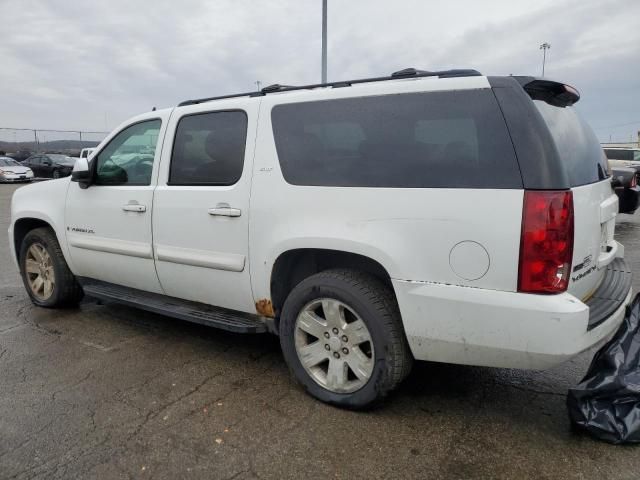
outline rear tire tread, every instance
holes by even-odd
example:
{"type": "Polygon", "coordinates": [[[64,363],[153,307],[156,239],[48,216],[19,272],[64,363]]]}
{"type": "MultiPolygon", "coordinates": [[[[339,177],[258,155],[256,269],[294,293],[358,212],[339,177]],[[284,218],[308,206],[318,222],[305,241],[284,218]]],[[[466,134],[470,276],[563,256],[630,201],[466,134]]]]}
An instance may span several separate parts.
{"type": "MultiPolygon", "coordinates": [[[[376,313],[376,318],[386,335],[386,346],[385,359],[387,370],[378,380],[375,386],[376,392],[376,398],[364,404],[356,405],[348,401],[326,400],[327,402],[351,408],[361,408],[373,406],[381,401],[392,391],[409,375],[413,362],[413,357],[411,353],[405,336],[398,305],[393,291],[376,277],[368,273],[344,268],[339,268],[319,272],[305,279],[294,288],[293,292],[324,284],[328,280],[345,284],[355,290],[354,292],[364,303],[368,303],[376,313]]],[[[287,310],[286,301],[283,311],[287,310]]],[[[308,386],[302,384],[308,392],[308,386]]]]}
{"type": "Polygon", "coordinates": [[[389,386],[384,393],[385,394],[394,389],[409,375],[413,364],[413,359],[405,337],[399,309],[394,293],[376,277],[367,273],[349,269],[336,269],[322,272],[318,275],[325,274],[334,278],[343,280],[350,283],[359,290],[362,295],[376,308],[383,319],[383,323],[387,326],[390,334],[390,352],[393,357],[393,366],[389,376],[389,386]]]}

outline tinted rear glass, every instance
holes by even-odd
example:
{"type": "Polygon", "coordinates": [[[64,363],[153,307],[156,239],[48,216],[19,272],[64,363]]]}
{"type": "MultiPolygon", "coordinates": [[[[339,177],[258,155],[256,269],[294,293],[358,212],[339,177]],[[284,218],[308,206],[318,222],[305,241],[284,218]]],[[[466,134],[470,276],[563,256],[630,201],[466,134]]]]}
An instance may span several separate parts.
{"type": "Polygon", "coordinates": [[[634,152],[633,150],[617,149],[605,149],[605,153],[607,158],[613,160],[623,160],[627,161],[640,160],[640,152],[634,152]]]}
{"type": "Polygon", "coordinates": [[[558,107],[552,106],[542,101],[535,100],[534,103],[542,115],[550,131],[561,159],[567,170],[571,186],[578,186],[597,182],[606,178],[607,174],[606,158],[602,148],[597,138],[589,126],[572,107],[558,107]]]}
{"type": "Polygon", "coordinates": [[[388,95],[278,105],[272,109],[272,120],[276,145],[282,172],[287,182],[297,185],[371,187],[522,188],[522,181],[513,149],[504,121],[492,91],[488,89],[388,95]]]}

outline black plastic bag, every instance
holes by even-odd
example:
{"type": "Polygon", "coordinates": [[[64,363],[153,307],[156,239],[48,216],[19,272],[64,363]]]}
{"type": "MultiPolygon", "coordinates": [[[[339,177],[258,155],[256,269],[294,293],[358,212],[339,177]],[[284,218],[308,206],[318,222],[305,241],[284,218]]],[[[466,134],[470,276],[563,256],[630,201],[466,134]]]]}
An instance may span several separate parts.
{"type": "Polygon", "coordinates": [[[595,355],[585,377],[577,386],[569,390],[567,398],[567,405],[571,421],[579,428],[585,430],[596,438],[615,444],[640,442],[640,294],[638,294],[627,309],[624,321],[613,338],[602,347],[595,355]]]}

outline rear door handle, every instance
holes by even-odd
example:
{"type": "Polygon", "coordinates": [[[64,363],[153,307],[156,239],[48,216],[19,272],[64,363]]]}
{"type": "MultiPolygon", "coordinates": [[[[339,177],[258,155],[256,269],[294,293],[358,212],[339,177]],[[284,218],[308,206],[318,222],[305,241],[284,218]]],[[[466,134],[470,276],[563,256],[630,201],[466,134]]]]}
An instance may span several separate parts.
{"type": "Polygon", "coordinates": [[[208,209],[208,214],[214,216],[238,217],[242,216],[241,215],[241,210],[237,208],[225,207],[217,207],[208,209]]]}
{"type": "Polygon", "coordinates": [[[127,204],[122,207],[123,211],[134,212],[142,213],[146,211],[146,206],[137,204],[127,204]]]}

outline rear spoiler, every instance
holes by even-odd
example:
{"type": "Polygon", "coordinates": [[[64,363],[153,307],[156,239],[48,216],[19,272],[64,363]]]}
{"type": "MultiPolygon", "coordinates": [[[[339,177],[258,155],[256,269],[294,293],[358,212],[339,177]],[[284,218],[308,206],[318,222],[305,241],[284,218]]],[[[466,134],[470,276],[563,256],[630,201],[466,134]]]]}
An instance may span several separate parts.
{"type": "Polygon", "coordinates": [[[553,106],[560,107],[564,107],[571,106],[580,100],[580,95],[577,89],[569,85],[562,83],[550,80],[526,76],[514,76],[513,78],[518,82],[533,100],[541,100],[553,106]]]}

